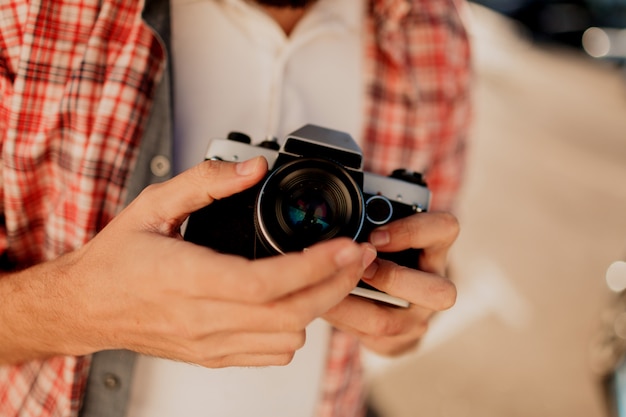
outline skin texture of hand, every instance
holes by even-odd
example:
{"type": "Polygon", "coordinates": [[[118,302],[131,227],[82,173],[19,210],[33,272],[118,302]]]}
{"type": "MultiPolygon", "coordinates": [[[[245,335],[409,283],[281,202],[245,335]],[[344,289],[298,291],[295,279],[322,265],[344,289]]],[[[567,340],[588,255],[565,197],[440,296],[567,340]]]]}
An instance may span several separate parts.
{"type": "Polygon", "coordinates": [[[410,308],[399,308],[387,306],[357,297],[349,297],[325,314],[324,318],[338,328],[357,335],[364,346],[377,353],[390,356],[401,354],[416,347],[427,329],[429,320],[434,313],[450,308],[456,302],[456,287],[445,275],[448,251],[458,235],[460,228],[455,217],[449,213],[420,213],[391,223],[375,230],[370,237],[370,242],[381,252],[396,252],[410,248],[421,249],[420,257],[416,262],[417,269],[400,266],[386,260],[376,259],[365,272],[363,279],[369,284],[382,291],[411,302],[410,308]]]}
{"type": "Polygon", "coordinates": [[[306,326],[346,297],[376,255],[372,245],[355,243],[347,239],[338,239],[313,246],[306,252],[252,261],[236,256],[219,254],[207,248],[184,241],[179,232],[181,224],[190,213],[212,202],[247,188],[260,180],[268,168],[263,157],[238,164],[212,161],[201,164],[167,182],[149,187],[93,239],[82,248],[52,261],[0,278],[0,340],[7,341],[0,344],[0,362],[11,363],[58,354],[82,355],[101,350],[122,348],[210,367],[283,365],[290,362],[296,350],[304,344],[306,326]]]}

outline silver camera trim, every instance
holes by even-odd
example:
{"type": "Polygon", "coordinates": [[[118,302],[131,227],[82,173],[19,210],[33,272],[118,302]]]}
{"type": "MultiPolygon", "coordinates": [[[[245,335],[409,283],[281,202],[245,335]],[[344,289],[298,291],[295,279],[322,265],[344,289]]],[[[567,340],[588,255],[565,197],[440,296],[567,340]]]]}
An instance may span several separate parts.
{"type": "Polygon", "coordinates": [[[406,300],[393,296],[381,291],[371,290],[367,288],[360,287],[356,286],[349,294],[355,295],[366,298],[384,302],[388,304],[394,305],[399,307],[408,308],[411,304],[406,300]]]}
{"type": "Polygon", "coordinates": [[[416,212],[427,211],[430,207],[431,197],[431,193],[426,187],[407,182],[399,179],[366,172],[364,172],[364,177],[363,192],[372,195],[381,195],[385,197],[389,200],[416,207],[416,212]]]}
{"type": "Polygon", "coordinates": [[[278,156],[278,151],[277,151],[227,139],[212,139],[209,144],[206,154],[205,159],[210,160],[220,160],[232,162],[239,162],[247,160],[257,156],[263,156],[267,161],[270,169],[272,168],[278,156]]]}

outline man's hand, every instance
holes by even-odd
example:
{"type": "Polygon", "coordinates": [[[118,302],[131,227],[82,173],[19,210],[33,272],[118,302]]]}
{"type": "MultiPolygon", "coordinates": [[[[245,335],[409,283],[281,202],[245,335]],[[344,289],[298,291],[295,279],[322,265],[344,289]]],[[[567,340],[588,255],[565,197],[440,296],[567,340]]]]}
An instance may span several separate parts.
{"type": "Polygon", "coordinates": [[[448,251],[459,233],[459,226],[455,217],[446,213],[420,213],[391,223],[375,230],[370,237],[370,242],[381,252],[395,252],[412,248],[421,249],[420,259],[416,259],[416,269],[405,267],[380,259],[375,260],[365,272],[363,279],[372,286],[391,295],[407,300],[411,303],[409,308],[399,308],[387,306],[357,297],[349,297],[325,314],[324,318],[338,328],[357,335],[364,346],[378,353],[386,355],[397,355],[415,347],[427,330],[430,317],[436,312],[450,308],[456,301],[456,287],[445,275],[448,251]]]}
{"type": "Polygon", "coordinates": [[[240,164],[211,161],[205,162],[167,182],[149,187],[102,231],[83,248],[52,261],[0,278],[0,362],[16,362],[57,354],[81,355],[101,350],[122,348],[210,367],[279,365],[288,363],[305,341],[305,327],[343,299],[356,285],[365,268],[375,257],[375,250],[368,244],[359,245],[347,239],[339,239],[315,245],[305,252],[252,261],[237,256],[220,254],[210,249],[184,241],[179,234],[180,226],[190,213],[214,201],[245,189],[259,181],[268,169],[264,158],[256,158],[240,164]]]}

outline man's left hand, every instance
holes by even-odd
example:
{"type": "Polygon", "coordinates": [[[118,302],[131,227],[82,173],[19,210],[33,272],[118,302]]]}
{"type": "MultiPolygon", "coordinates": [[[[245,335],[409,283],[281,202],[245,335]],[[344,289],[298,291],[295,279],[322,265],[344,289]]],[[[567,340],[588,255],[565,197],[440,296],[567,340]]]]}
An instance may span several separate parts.
{"type": "Polygon", "coordinates": [[[398,220],[375,230],[370,236],[370,243],[374,245],[379,252],[397,252],[412,248],[421,250],[414,269],[378,258],[371,264],[364,274],[363,280],[374,287],[391,295],[407,300],[411,305],[407,308],[398,308],[351,295],[327,312],[323,317],[330,323],[341,330],[357,335],[363,345],[376,353],[387,355],[398,355],[416,347],[427,330],[429,321],[434,313],[450,308],[456,302],[456,287],[445,275],[447,267],[447,257],[449,250],[459,233],[459,225],[457,219],[449,213],[434,212],[418,214],[398,220]]]}

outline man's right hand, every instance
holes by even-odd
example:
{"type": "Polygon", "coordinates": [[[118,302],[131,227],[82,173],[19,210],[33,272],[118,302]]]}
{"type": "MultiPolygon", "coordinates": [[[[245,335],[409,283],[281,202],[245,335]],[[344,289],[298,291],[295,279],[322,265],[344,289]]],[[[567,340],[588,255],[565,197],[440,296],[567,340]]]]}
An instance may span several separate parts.
{"type": "Polygon", "coordinates": [[[95,237],[82,248],[59,258],[0,278],[0,363],[13,363],[59,354],[81,355],[107,349],[127,349],[146,354],[194,363],[209,367],[282,365],[290,362],[296,350],[304,344],[306,326],[342,300],[355,287],[364,270],[376,256],[373,246],[340,239],[320,243],[303,252],[252,261],[237,256],[227,255],[184,241],[179,232],[182,223],[190,213],[219,199],[246,189],[260,180],[267,171],[267,164],[262,157],[238,164],[213,161],[207,161],[162,184],[150,186],[95,237]]]}

